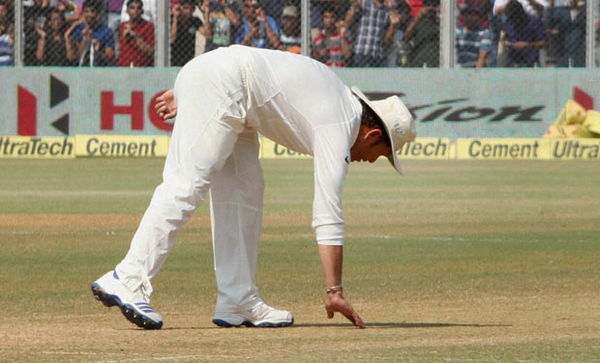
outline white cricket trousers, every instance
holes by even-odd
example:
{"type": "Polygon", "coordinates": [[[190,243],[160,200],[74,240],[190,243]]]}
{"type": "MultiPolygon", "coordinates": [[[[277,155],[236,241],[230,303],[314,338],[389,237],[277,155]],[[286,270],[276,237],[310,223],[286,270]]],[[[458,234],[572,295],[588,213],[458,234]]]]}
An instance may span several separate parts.
{"type": "Polygon", "coordinates": [[[243,68],[225,49],[219,49],[194,59],[180,70],[175,83],[175,94],[178,110],[168,155],[165,162],[162,183],[158,186],[134,236],[129,250],[123,261],[117,265],[116,270],[123,283],[133,290],[141,287],[146,294],[152,294],[151,280],[158,272],[166,260],[178,233],[210,190],[212,231],[215,270],[218,292],[216,312],[235,312],[253,305],[260,301],[255,281],[261,225],[264,182],[258,158],[259,146],[256,130],[246,125],[247,88],[243,68]]]}

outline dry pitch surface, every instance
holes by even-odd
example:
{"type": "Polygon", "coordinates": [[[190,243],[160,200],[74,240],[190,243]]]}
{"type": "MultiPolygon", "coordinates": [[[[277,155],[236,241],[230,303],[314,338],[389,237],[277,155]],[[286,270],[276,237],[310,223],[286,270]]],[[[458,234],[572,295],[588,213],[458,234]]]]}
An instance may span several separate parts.
{"type": "Polygon", "coordinates": [[[347,295],[367,323],[367,330],[354,329],[340,316],[328,321],[322,307],[321,276],[310,223],[312,178],[310,161],[267,161],[263,164],[267,183],[264,225],[258,283],[265,301],[292,311],[297,321],[293,327],[281,329],[221,329],[210,324],[215,297],[207,206],[202,206],[181,235],[166,266],[154,281],[153,305],[166,319],[161,331],[143,331],[128,323],[115,308],[108,310],[92,299],[88,284],[119,261],[159,178],[162,160],[73,160],[69,161],[0,161],[0,307],[0,361],[96,362],[307,361],[573,362],[599,362],[600,352],[600,162],[405,162],[406,176],[398,178],[384,161],[373,165],[353,165],[345,191],[347,230],[345,281],[347,295]]]}

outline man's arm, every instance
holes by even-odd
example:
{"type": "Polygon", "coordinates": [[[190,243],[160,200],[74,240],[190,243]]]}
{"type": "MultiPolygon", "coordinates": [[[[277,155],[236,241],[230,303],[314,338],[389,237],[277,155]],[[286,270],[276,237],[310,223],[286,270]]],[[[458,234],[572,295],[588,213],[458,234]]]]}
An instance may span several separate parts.
{"type": "Polygon", "coordinates": [[[489,54],[489,51],[484,50],[480,50],[479,52],[479,56],[475,66],[477,68],[482,68],[486,66],[487,62],[487,58],[489,54]]]}
{"type": "Polygon", "coordinates": [[[271,49],[280,49],[281,45],[279,33],[279,29],[276,28],[276,24],[274,21],[271,23],[268,18],[265,14],[262,8],[259,10],[259,14],[256,19],[264,26],[271,49]]]}
{"type": "Polygon", "coordinates": [[[228,18],[234,27],[236,27],[240,26],[241,22],[241,17],[237,10],[232,9],[233,4],[229,4],[227,1],[224,5],[225,14],[228,18]]]}
{"type": "MultiPolygon", "coordinates": [[[[342,209],[343,186],[348,170],[348,162],[344,160],[349,154],[351,141],[345,133],[350,131],[342,128],[335,124],[321,126],[315,130],[313,142],[314,182],[313,220],[312,225],[315,231],[321,265],[323,270],[326,292],[325,307],[328,318],[333,318],[335,312],[341,313],[355,325],[362,328],[365,324],[344,296],[342,287],[343,246],[345,238],[345,227],[342,209]]],[[[320,115],[325,121],[339,117],[333,110],[329,112],[325,111],[320,115]]]]}
{"type": "Polygon", "coordinates": [[[352,322],[356,326],[360,328],[365,328],[364,322],[348,301],[343,297],[342,278],[343,254],[343,246],[339,246],[319,245],[319,254],[324,273],[324,279],[326,286],[326,295],[325,308],[329,319],[333,318],[336,312],[340,313],[352,322]]]}

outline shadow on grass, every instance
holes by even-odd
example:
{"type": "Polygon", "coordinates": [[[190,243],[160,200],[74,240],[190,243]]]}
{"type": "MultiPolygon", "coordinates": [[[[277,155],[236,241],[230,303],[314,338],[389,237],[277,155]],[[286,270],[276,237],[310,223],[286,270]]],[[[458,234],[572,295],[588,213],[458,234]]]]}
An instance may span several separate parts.
{"type": "MultiPolygon", "coordinates": [[[[447,323],[425,322],[420,323],[410,322],[375,322],[371,323],[366,323],[366,328],[437,328],[460,327],[486,328],[493,327],[510,327],[513,325],[501,324],[486,324],[464,323],[447,323]]],[[[349,322],[347,323],[296,323],[287,329],[302,328],[327,327],[350,328],[355,328],[349,322]]],[[[216,326],[201,326],[197,327],[165,327],[161,329],[161,331],[170,330],[195,330],[218,329],[243,329],[247,327],[229,328],[224,328],[216,326]]],[[[138,328],[131,328],[129,330],[133,330],[146,331],[138,328]]]]}
{"type": "MultiPolygon", "coordinates": [[[[374,322],[372,323],[365,323],[367,328],[436,328],[459,327],[473,327],[477,328],[496,327],[509,327],[513,325],[499,324],[477,324],[473,323],[469,324],[461,323],[440,323],[430,322],[432,323],[425,322],[421,323],[405,322],[388,322],[382,323],[374,322]]],[[[299,323],[301,324],[294,324],[293,327],[344,327],[352,326],[348,323],[309,323],[305,324],[299,323]]]]}

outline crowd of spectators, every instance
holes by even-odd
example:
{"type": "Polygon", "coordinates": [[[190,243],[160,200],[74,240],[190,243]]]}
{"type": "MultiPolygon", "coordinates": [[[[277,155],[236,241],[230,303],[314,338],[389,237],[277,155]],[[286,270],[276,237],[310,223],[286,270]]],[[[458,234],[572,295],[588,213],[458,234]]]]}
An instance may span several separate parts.
{"type": "MultiPolygon", "coordinates": [[[[23,0],[23,64],[28,65],[55,66],[113,66],[146,67],[155,65],[155,28],[158,0],[23,0]]],[[[539,67],[543,66],[584,67],[586,58],[586,0],[454,0],[457,12],[455,51],[456,65],[460,67],[539,67]]],[[[310,36],[312,57],[332,67],[440,67],[440,0],[311,0],[310,36]]],[[[301,0],[170,0],[169,40],[170,44],[170,66],[181,66],[198,54],[234,44],[301,53],[301,0]]],[[[15,36],[14,13],[15,0],[0,0],[0,65],[13,65],[15,36]]]]}

